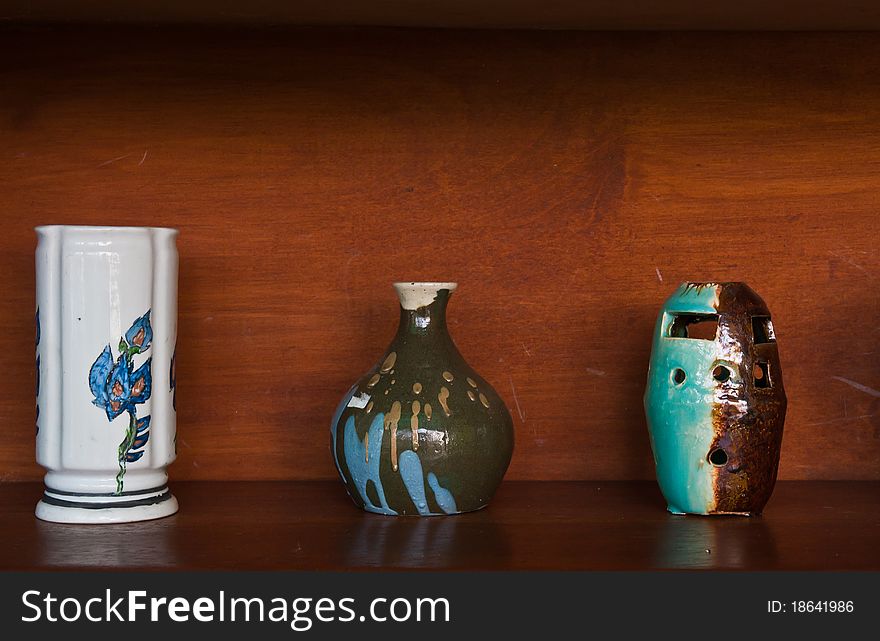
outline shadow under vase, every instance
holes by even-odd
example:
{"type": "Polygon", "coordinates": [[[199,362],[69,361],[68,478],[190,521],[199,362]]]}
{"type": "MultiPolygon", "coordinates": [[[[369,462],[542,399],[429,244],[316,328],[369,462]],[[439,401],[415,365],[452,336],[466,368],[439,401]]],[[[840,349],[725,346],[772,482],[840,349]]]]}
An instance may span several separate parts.
{"type": "Polygon", "coordinates": [[[179,560],[175,544],[176,516],[164,519],[130,523],[90,525],[64,524],[35,520],[39,566],[86,569],[171,568],[178,566],[179,560]]]}
{"type": "Polygon", "coordinates": [[[507,534],[501,526],[493,521],[488,510],[464,515],[428,517],[387,517],[365,514],[349,535],[339,539],[338,544],[343,548],[341,556],[350,568],[451,569],[502,569],[508,564],[511,552],[507,534]]]}

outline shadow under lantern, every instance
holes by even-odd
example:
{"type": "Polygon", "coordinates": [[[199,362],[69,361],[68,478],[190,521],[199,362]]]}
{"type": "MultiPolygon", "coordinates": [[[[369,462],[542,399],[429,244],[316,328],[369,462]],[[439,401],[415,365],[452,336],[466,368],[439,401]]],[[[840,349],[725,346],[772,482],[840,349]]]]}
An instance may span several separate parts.
{"type": "Polygon", "coordinates": [[[763,300],[744,283],[683,283],[664,304],[657,321],[644,404],[660,488],[668,504],[668,510],[675,514],[759,514],[769,499],[776,480],[787,400],[785,396],[777,346],[769,311],[763,300]]]}

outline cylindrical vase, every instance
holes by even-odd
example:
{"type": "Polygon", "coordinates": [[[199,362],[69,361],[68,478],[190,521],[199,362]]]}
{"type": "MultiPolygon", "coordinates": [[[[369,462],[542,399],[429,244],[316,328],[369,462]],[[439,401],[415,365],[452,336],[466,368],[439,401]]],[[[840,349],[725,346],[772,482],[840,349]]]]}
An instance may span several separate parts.
{"type": "Polygon", "coordinates": [[[163,517],[177,512],[177,502],[167,486],[167,467],[176,457],[176,425],[174,360],[177,332],[177,230],[164,228],[130,227],[46,226],[37,228],[36,275],[37,299],[37,462],[46,469],[44,494],[35,513],[42,520],[69,523],[107,523],[137,521],[163,517]]]}

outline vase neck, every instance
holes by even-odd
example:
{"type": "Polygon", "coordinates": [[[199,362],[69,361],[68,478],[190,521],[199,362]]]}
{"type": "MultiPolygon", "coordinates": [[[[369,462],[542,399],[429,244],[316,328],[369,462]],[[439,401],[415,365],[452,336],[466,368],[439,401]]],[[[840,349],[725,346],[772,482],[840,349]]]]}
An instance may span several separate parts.
{"type": "Polygon", "coordinates": [[[447,335],[446,310],[449,298],[456,285],[455,283],[395,283],[400,301],[400,322],[398,330],[398,336],[442,336],[447,335]]]}

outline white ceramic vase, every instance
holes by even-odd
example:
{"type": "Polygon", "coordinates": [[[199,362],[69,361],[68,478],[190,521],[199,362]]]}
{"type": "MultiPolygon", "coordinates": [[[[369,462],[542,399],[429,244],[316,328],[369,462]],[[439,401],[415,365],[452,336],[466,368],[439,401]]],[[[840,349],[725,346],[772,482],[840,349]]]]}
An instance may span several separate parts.
{"type": "Polygon", "coordinates": [[[68,523],[112,523],[152,519],[174,514],[179,506],[168,488],[166,468],[176,457],[176,421],[174,359],[177,331],[177,230],[162,228],[60,226],[37,227],[36,275],[37,303],[37,461],[47,469],[44,496],[35,509],[38,519],[68,523]]]}

